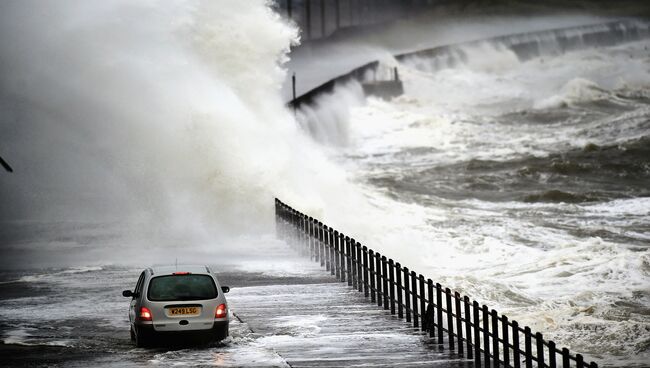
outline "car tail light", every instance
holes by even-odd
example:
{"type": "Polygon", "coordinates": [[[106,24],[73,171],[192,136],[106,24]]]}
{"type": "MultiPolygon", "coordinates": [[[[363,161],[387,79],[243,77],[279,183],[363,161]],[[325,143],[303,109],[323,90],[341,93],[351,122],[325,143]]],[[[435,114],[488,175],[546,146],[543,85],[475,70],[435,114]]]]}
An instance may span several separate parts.
{"type": "Polygon", "coordinates": [[[188,275],[192,273],[189,272],[174,272],[173,275],[188,275]]]}
{"type": "Polygon", "coordinates": [[[151,312],[148,308],[144,307],[142,307],[140,308],[139,319],[142,321],[152,321],[152,316],[151,312]]]}
{"type": "Polygon", "coordinates": [[[227,308],[225,304],[220,304],[216,309],[215,314],[215,318],[225,318],[227,315],[227,308]]]}

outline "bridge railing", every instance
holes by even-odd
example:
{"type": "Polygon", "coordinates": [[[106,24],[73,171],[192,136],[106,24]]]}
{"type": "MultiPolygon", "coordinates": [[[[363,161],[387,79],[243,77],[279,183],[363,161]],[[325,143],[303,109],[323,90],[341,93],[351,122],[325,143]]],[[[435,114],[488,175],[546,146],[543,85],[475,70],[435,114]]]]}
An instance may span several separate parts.
{"type": "Polygon", "coordinates": [[[586,363],[582,355],[571,353],[567,348],[558,348],[553,341],[545,340],[541,332],[533,333],[528,326],[522,328],[517,322],[478,302],[442,286],[389,258],[361,244],[354,239],[298,211],[277,199],[275,203],[276,225],[277,234],[304,255],[308,255],[339,280],[362,293],[368,300],[425,332],[440,345],[447,343],[449,349],[474,362],[476,367],[557,367],[598,368],[596,362],[586,363]]]}

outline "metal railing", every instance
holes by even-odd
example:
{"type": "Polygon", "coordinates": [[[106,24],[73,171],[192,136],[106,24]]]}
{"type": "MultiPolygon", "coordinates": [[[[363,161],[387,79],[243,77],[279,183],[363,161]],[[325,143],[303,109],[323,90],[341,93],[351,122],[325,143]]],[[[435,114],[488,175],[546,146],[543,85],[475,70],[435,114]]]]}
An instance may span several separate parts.
{"type": "Polygon", "coordinates": [[[296,210],[277,199],[275,199],[276,231],[278,235],[304,254],[312,258],[339,280],[362,293],[369,301],[412,324],[442,345],[446,342],[450,350],[474,362],[476,367],[557,367],[598,368],[596,362],[586,363],[580,354],[572,355],[567,348],[560,348],[552,341],[545,340],[541,332],[533,333],[528,326],[522,328],[517,322],[469,298],[442,286],[389,258],[362,245],[354,239],[296,210]]]}

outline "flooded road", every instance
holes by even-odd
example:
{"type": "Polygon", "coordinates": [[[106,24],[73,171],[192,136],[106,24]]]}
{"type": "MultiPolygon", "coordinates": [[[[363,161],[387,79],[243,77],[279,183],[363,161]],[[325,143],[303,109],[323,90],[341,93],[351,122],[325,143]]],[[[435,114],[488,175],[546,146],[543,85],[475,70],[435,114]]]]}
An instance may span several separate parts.
{"type": "Polygon", "coordinates": [[[13,271],[2,275],[0,308],[2,344],[0,350],[4,363],[10,366],[44,365],[55,366],[102,367],[191,365],[196,366],[253,367],[331,367],[360,365],[378,367],[405,364],[409,366],[427,365],[462,366],[472,364],[456,360],[437,346],[429,344],[427,338],[418,331],[365,300],[362,294],[337,281],[315,263],[303,258],[281,242],[270,242],[264,263],[212,264],[218,272],[220,282],[231,287],[228,299],[232,315],[229,338],[221,342],[202,346],[161,346],[151,349],[136,348],[129,338],[127,310],[129,301],[121,296],[121,290],[133,288],[140,270],[134,267],[98,266],[52,270],[13,271]]]}

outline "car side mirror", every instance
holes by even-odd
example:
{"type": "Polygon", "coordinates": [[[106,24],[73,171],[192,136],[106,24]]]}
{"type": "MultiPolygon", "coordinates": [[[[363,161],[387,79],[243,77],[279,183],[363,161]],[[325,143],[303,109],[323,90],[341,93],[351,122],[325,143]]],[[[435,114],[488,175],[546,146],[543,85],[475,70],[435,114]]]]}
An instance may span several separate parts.
{"type": "Polygon", "coordinates": [[[130,290],[124,290],[122,293],[123,297],[133,297],[136,295],[130,290]]]}
{"type": "Polygon", "coordinates": [[[221,288],[223,293],[228,293],[230,290],[231,289],[227,286],[222,286],[221,288]]]}

